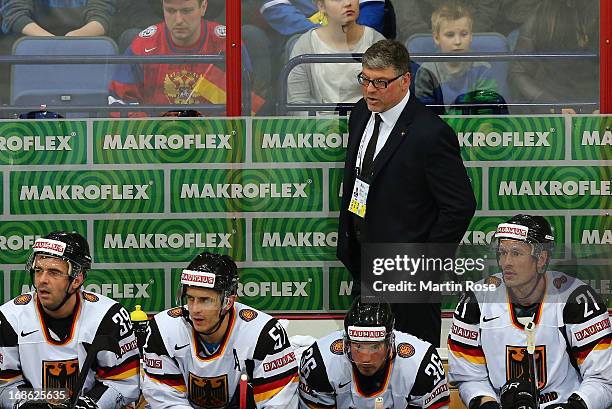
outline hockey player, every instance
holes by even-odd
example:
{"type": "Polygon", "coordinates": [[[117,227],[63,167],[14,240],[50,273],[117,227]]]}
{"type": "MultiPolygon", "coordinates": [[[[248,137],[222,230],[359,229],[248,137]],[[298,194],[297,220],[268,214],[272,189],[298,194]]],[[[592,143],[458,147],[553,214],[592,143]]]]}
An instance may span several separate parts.
{"type": "MultiPolygon", "coordinates": [[[[494,409],[499,407],[500,391],[506,383],[517,379],[537,385],[538,392],[533,394],[540,407],[582,409],[604,409],[612,406],[612,357],[610,324],[607,308],[590,286],[561,272],[547,271],[553,248],[554,240],[550,225],[543,217],[520,214],[499,225],[495,233],[497,260],[501,272],[486,279],[486,283],[495,285],[495,291],[483,292],[465,292],[456,308],[448,341],[449,353],[449,381],[458,385],[462,401],[471,409],[494,409]],[[527,324],[532,320],[535,324],[535,365],[529,365],[527,324]]],[[[505,387],[501,399],[503,407],[514,406],[511,399],[505,399],[505,391],[513,389],[505,387]]]]}
{"type": "Polygon", "coordinates": [[[336,331],[320,339],[304,352],[301,359],[299,393],[301,408],[373,408],[378,409],[416,407],[434,409],[448,407],[449,393],[442,362],[435,349],[431,344],[411,335],[394,330],[394,318],[389,303],[365,303],[358,297],[344,319],[344,332],[336,331]]]}
{"type": "Polygon", "coordinates": [[[143,395],[152,408],[187,408],[194,407],[217,408],[238,408],[240,400],[239,385],[241,374],[247,374],[249,381],[248,408],[297,408],[297,360],[284,329],[276,319],[236,301],[238,281],[237,268],[231,257],[204,252],[197,256],[181,274],[177,298],[180,306],[157,314],[150,321],[150,334],[145,345],[143,395]]]}
{"type": "Polygon", "coordinates": [[[139,355],[128,312],[118,303],[102,295],[84,291],[80,289],[91,266],[91,260],[88,243],[79,233],[53,232],[35,242],[26,267],[36,290],[19,296],[0,307],[0,406],[4,408],[22,407],[27,408],[30,404],[29,399],[44,400],[49,397],[61,399],[82,392],[78,399],[76,408],[116,408],[134,401],[139,396],[139,380],[138,375],[139,355]],[[115,343],[114,347],[96,352],[92,344],[98,345],[99,339],[106,339],[107,343],[115,343]],[[82,391],[75,390],[77,379],[86,370],[87,376],[82,391]],[[82,368],[86,357],[92,353],[97,355],[91,368],[82,368]],[[45,395],[44,391],[58,389],[68,392],[45,395]]]}

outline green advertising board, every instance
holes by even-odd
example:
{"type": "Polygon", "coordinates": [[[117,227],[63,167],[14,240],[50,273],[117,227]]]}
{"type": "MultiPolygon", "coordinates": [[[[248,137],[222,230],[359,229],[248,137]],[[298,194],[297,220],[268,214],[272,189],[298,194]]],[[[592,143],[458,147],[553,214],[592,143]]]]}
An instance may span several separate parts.
{"type": "Polygon", "coordinates": [[[448,124],[454,129],[458,137],[462,156],[465,161],[507,161],[530,160],[563,160],[565,152],[565,126],[563,117],[473,117],[469,118],[461,117],[444,118],[448,124]]]}
{"type": "Polygon", "coordinates": [[[171,187],[172,211],[177,213],[190,212],[283,212],[322,211],[323,183],[321,169],[306,168],[304,169],[244,169],[230,170],[208,169],[184,169],[174,170],[171,175],[171,187]]]}
{"type": "Polygon", "coordinates": [[[75,231],[87,238],[87,227],[85,221],[75,220],[21,220],[19,221],[3,221],[0,224],[0,264],[25,264],[30,254],[32,246],[35,240],[46,235],[51,232],[58,231],[75,231]]]}
{"type": "Polygon", "coordinates": [[[258,218],[253,220],[253,235],[252,239],[253,251],[253,261],[272,261],[276,260],[299,261],[336,261],[336,252],[338,233],[338,218],[258,218]]]}
{"type": "Polygon", "coordinates": [[[606,166],[535,166],[531,167],[494,167],[489,169],[489,184],[490,210],[527,210],[608,209],[612,208],[611,191],[612,167],[606,166]]]}
{"type": "Polygon", "coordinates": [[[608,259],[612,258],[612,217],[609,215],[598,215],[596,216],[575,216],[571,217],[571,239],[573,254],[578,258],[589,258],[608,259]]]}
{"type": "Polygon", "coordinates": [[[351,275],[347,269],[343,267],[331,267],[329,270],[328,290],[329,306],[329,311],[346,311],[351,306],[352,298],[351,296],[353,283],[351,275]]]}
{"type": "Polygon", "coordinates": [[[188,263],[198,254],[204,251],[214,252],[231,256],[235,261],[242,261],[245,257],[245,223],[243,219],[197,219],[154,219],[150,220],[134,219],[123,219],[97,220],[94,224],[94,247],[96,251],[96,262],[101,263],[170,263],[177,262],[188,263]]]}
{"type": "Polygon", "coordinates": [[[239,163],[245,160],[246,139],[244,119],[208,119],[204,120],[159,120],[155,121],[131,120],[98,121],[93,124],[94,163],[105,164],[196,163],[239,163]]]}
{"type": "MultiPolygon", "coordinates": [[[[170,307],[165,291],[170,285],[173,299],[180,270],[202,251],[231,255],[241,267],[240,300],[261,310],[279,312],[344,312],[350,305],[351,276],[336,258],[337,234],[348,133],[347,118],[324,116],[313,118],[194,118],[28,121],[0,120],[0,210],[0,263],[5,274],[6,294],[14,295],[30,288],[29,275],[22,271],[35,239],[56,230],[77,231],[89,238],[94,265],[84,288],[118,299],[131,310],[137,302],[149,313],[170,307]]],[[[600,266],[612,263],[611,189],[612,173],[612,116],[587,115],[555,116],[448,116],[443,119],[456,131],[461,154],[477,200],[477,211],[462,239],[459,257],[489,250],[488,273],[497,270],[493,249],[490,245],[497,224],[518,213],[543,214],[553,226],[555,241],[552,268],[564,267],[572,263],[581,266],[579,272],[605,295],[609,293],[609,271],[600,266]]],[[[445,294],[442,308],[454,310],[458,294],[445,294]]]]}
{"type": "Polygon", "coordinates": [[[467,167],[466,170],[472,186],[474,193],[477,205],[476,210],[482,210],[483,206],[482,188],[483,174],[483,169],[480,167],[467,167]]]}
{"type": "Polygon", "coordinates": [[[342,195],[342,185],[344,168],[330,168],[329,171],[329,211],[340,211],[342,195]]]}
{"type": "Polygon", "coordinates": [[[612,160],[612,116],[581,116],[572,118],[572,159],[579,160],[612,160]]]}
{"type": "Polygon", "coordinates": [[[11,121],[9,122],[0,122],[0,165],[18,166],[23,165],[31,166],[36,165],[59,165],[82,164],[86,163],[87,141],[87,123],[83,121],[11,121]]]}
{"type": "Polygon", "coordinates": [[[314,119],[253,119],[253,162],[344,162],[346,148],[348,144],[348,133],[347,120],[339,118],[330,119],[320,118],[314,119]]]}
{"type": "Polygon", "coordinates": [[[89,170],[85,171],[59,171],[55,172],[39,171],[18,171],[10,173],[10,185],[11,213],[23,215],[34,214],[97,214],[120,213],[153,213],[162,212],[164,199],[163,172],[150,170],[131,170],[121,171],[99,170],[89,170]]]}

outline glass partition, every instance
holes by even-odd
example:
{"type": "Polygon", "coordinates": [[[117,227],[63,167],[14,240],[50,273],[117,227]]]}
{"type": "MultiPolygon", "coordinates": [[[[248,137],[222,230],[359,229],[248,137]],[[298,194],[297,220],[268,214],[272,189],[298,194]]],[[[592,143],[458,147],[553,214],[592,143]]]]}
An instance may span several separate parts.
{"type": "MultiPolygon", "coordinates": [[[[360,56],[372,43],[390,36],[405,44],[411,53],[410,88],[417,98],[443,114],[591,113],[599,109],[599,0],[531,0],[515,1],[469,0],[460,3],[435,0],[348,0],[340,2],[329,0],[298,1],[242,0],[243,80],[243,115],[306,115],[318,112],[345,112],[362,96],[363,88],[356,79],[361,69],[360,56]]],[[[183,56],[224,56],[226,0],[107,0],[63,7],[61,2],[38,2],[28,11],[19,0],[0,0],[2,32],[0,38],[0,117],[10,117],[42,104],[60,109],[61,113],[76,116],[154,116],[176,110],[182,115],[222,115],[225,110],[225,59],[183,56]],[[101,36],[107,38],[90,43],[83,40],[101,36]]]]}

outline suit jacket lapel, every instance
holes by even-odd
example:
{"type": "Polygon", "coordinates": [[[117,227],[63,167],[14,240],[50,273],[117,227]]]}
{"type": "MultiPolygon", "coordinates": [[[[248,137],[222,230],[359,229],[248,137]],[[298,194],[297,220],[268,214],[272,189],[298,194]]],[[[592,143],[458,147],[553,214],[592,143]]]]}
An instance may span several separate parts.
{"type": "Polygon", "coordinates": [[[411,95],[406,106],[402,112],[390,134],[385,144],[374,160],[373,165],[373,173],[372,180],[374,180],[378,174],[396,151],[408,133],[408,128],[413,119],[415,110],[415,102],[414,95],[411,95]]]}

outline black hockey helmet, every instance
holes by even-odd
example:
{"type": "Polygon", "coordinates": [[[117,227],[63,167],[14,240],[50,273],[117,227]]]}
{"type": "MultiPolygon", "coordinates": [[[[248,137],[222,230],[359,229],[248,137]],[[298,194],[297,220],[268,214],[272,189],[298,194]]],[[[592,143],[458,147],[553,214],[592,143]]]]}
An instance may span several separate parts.
{"type": "Polygon", "coordinates": [[[33,283],[34,262],[37,255],[59,258],[69,263],[69,279],[72,280],[81,272],[85,279],[87,272],[91,267],[91,259],[89,247],[87,241],[83,236],[76,232],[51,232],[43,238],[37,239],[32,247],[32,252],[26,264],[26,270],[31,273],[33,283]]]}
{"type": "Polygon", "coordinates": [[[532,256],[537,259],[542,251],[547,251],[548,255],[545,268],[550,260],[552,251],[554,247],[554,237],[550,223],[543,216],[535,216],[523,214],[518,214],[511,218],[507,221],[498,225],[495,234],[497,241],[497,246],[499,246],[499,241],[503,239],[509,239],[522,241],[532,245],[532,256]]]}
{"type": "Polygon", "coordinates": [[[394,315],[388,302],[381,301],[365,302],[358,296],[354,301],[344,320],[344,346],[345,354],[352,360],[349,346],[350,342],[385,342],[390,349],[393,345],[394,341],[394,315]]]}
{"type": "Polygon", "coordinates": [[[188,266],[182,271],[180,279],[177,303],[182,307],[184,304],[184,298],[187,286],[193,286],[212,289],[221,292],[222,298],[222,309],[226,307],[229,301],[229,297],[237,294],[238,280],[237,266],[230,256],[204,252],[194,258],[188,266]]]}

